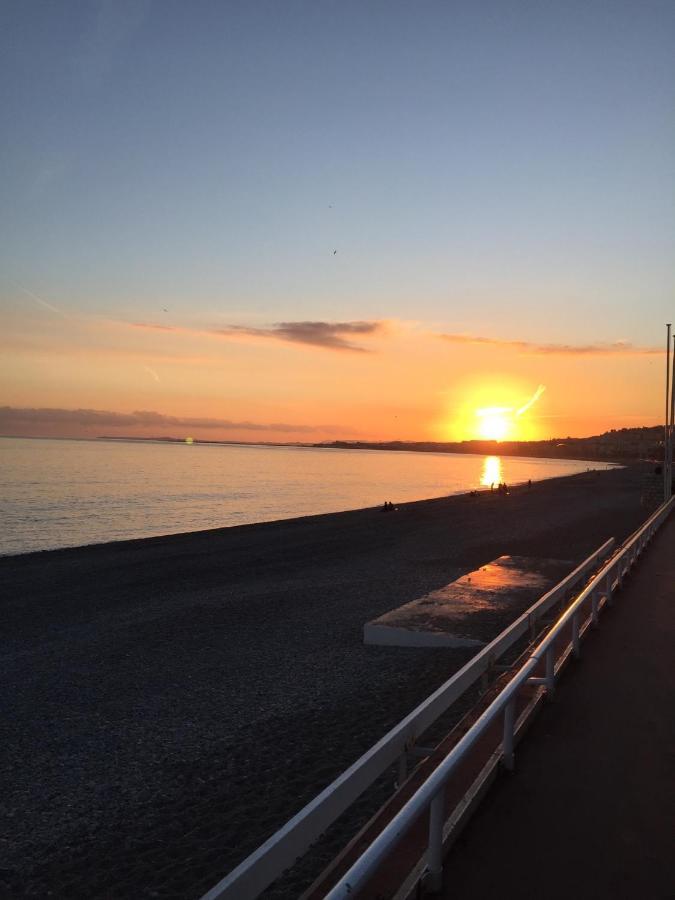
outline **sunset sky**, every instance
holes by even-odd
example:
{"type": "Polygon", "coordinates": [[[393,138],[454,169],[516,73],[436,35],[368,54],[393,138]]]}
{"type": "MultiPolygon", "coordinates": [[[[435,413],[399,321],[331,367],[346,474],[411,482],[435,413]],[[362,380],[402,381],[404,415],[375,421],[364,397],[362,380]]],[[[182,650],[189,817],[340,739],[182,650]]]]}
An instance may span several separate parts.
{"type": "Polygon", "coordinates": [[[0,9],[1,156],[0,313],[0,434],[76,436],[127,434],[275,441],[343,438],[453,440],[481,435],[481,410],[499,408],[514,438],[563,437],[663,421],[664,322],[675,319],[675,8],[673,2],[320,2],[148,2],[119,0],[55,3],[16,0],[0,9]]]}

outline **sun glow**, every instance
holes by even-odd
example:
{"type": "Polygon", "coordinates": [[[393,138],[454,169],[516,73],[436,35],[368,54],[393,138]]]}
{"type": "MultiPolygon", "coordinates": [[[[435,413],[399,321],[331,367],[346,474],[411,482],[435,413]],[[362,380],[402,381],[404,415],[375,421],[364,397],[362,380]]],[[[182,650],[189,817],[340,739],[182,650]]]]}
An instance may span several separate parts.
{"type": "Polygon", "coordinates": [[[477,410],[476,414],[479,418],[478,434],[481,439],[501,441],[511,434],[513,423],[512,418],[510,415],[510,410],[505,408],[496,407],[477,410]]]}
{"type": "Polygon", "coordinates": [[[537,401],[546,389],[540,384],[534,394],[525,402],[519,405],[505,406],[493,406],[475,409],[475,415],[477,419],[476,435],[481,439],[486,440],[502,441],[507,439],[516,440],[523,440],[528,432],[525,415],[537,401]]]}
{"type": "Polygon", "coordinates": [[[500,457],[496,456],[487,456],[484,461],[480,484],[487,487],[494,485],[499,485],[503,480],[501,462],[500,457]]]}
{"type": "Polygon", "coordinates": [[[526,385],[505,375],[498,378],[494,376],[478,383],[471,381],[458,384],[452,392],[457,399],[453,409],[448,411],[447,417],[438,420],[437,426],[438,432],[445,440],[464,441],[476,440],[501,442],[506,441],[523,441],[540,439],[541,427],[538,421],[539,417],[532,409],[545,391],[545,387],[540,384],[533,393],[529,393],[526,385]]]}

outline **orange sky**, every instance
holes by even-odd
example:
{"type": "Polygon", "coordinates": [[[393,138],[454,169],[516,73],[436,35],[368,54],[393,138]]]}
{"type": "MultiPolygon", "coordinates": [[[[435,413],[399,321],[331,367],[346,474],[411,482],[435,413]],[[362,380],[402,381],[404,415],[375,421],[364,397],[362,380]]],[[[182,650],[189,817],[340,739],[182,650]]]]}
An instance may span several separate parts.
{"type": "Polygon", "coordinates": [[[498,434],[515,438],[587,435],[625,426],[658,424],[664,415],[663,324],[674,317],[675,4],[545,4],[465,3],[408,4],[283,4],[283,15],[261,15],[257,3],[211,3],[209,16],[195,15],[191,4],[121,3],[70,4],[5,4],[0,40],[5,90],[0,257],[0,434],[67,435],[133,434],[222,439],[312,442],[334,438],[444,440],[498,434]],[[477,410],[498,407],[508,410],[478,417],[477,410]],[[516,415],[541,386],[536,404],[516,415]]]}
{"type": "Polygon", "coordinates": [[[157,435],[221,440],[314,441],[339,438],[433,440],[458,440],[490,435],[490,421],[505,438],[527,439],[590,435],[612,428],[660,423],[664,354],[655,348],[616,344],[557,345],[545,342],[502,341],[486,335],[451,333],[412,322],[301,323],[226,330],[207,321],[112,319],[15,304],[2,338],[2,407],[0,433],[50,436],[157,435]],[[515,415],[542,385],[545,389],[535,403],[520,415],[515,415]],[[476,412],[487,407],[507,408],[487,420],[476,412]]]}

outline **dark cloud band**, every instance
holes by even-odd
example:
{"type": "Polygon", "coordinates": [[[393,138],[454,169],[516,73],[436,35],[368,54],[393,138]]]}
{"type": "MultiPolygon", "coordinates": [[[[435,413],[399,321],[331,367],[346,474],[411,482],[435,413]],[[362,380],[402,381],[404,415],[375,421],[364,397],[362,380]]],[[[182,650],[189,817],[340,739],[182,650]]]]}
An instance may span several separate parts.
{"type": "Polygon", "coordinates": [[[357,352],[370,352],[365,348],[348,339],[354,336],[371,336],[383,330],[382,323],[363,321],[332,323],[317,321],[306,321],[304,322],[280,322],[268,328],[259,328],[231,325],[224,329],[219,329],[218,333],[226,335],[235,335],[240,334],[304,344],[334,350],[357,352]]]}
{"type": "Polygon", "coordinates": [[[271,423],[267,424],[214,418],[198,418],[169,416],[153,411],[136,411],[129,413],[88,409],[38,408],[16,408],[3,405],[0,409],[0,429],[17,428],[29,426],[52,426],[57,425],[79,427],[167,427],[194,429],[242,430],[266,432],[321,433],[341,431],[338,426],[312,426],[283,423],[271,423]]]}
{"type": "Polygon", "coordinates": [[[358,321],[333,323],[318,321],[302,321],[300,322],[280,322],[268,327],[257,327],[232,324],[222,328],[196,329],[177,327],[155,323],[138,322],[133,323],[134,327],[151,330],[170,332],[203,334],[227,337],[247,336],[301,344],[332,350],[362,353],[372,352],[369,349],[353,342],[352,337],[369,337],[383,332],[385,327],[384,322],[374,321],[358,321]]]}

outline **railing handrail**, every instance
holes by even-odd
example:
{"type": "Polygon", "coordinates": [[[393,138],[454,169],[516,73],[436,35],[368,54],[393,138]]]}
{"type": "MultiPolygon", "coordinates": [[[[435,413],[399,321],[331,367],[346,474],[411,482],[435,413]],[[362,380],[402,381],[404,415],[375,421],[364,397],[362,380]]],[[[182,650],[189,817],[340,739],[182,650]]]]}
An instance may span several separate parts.
{"type": "Polygon", "coordinates": [[[569,607],[564,611],[513,677],[412,796],[359,858],[326,896],[325,900],[340,900],[347,897],[354,897],[381,862],[394,848],[442,789],[458,763],[484,732],[504,710],[552,650],[553,644],[584,602],[597,591],[602,580],[612,576],[615,568],[620,566],[632,550],[636,554],[641,541],[645,544],[673,508],[675,501],[675,496],[658,508],[591,580],[569,607]]]}
{"type": "Polygon", "coordinates": [[[201,900],[251,900],[294,863],[321,834],[460,697],[557,602],[610,553],[615,541],[611,537],[556,585],[548,591],[395,726],[285,824],[203,896],[201,900]]]}

